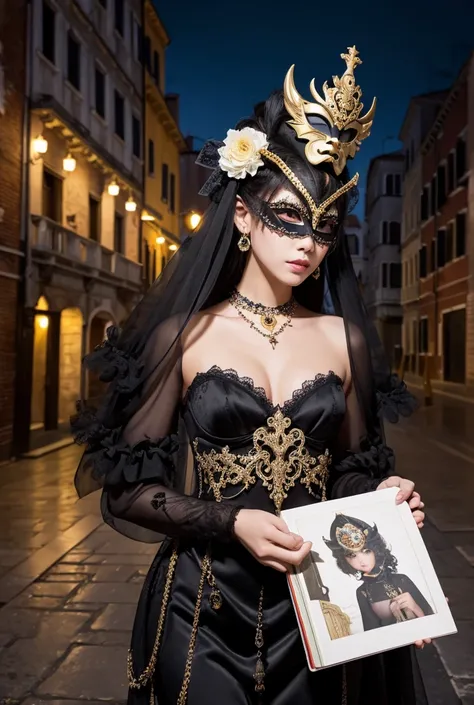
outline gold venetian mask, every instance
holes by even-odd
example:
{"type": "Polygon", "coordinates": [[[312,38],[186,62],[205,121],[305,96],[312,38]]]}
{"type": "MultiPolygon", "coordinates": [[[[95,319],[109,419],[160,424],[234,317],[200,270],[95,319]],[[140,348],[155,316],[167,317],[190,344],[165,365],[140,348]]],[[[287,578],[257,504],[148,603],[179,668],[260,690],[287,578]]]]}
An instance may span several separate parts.
{"type": "Polygon", "coordinates": [[[364,139],[369,136],[376,107],[376,99],[374,98],[370,109],[364,116],[360,115],[363,108],[361,88],[355,84],[354,68],[361,63],[356,46],[348,48],[348,54],[341,54],[341,58],[345,60],[347,68],[341,78],[333,76],[333,87],[329,88],[326,81],[323,86],[324,98],[317,92],[313,78],[309,88],[316,103],[310,103],[302,98],[295,87],[294,76],[294,64],[289,70],[284,81],[284,99],[286,108],[292,118],[288,123],[295,131],[298,138],[306,140],[305,155],[309,162],[314,165],[330,161],[337,176],[342,172],[348,159],[354,157],[364,139]]]}

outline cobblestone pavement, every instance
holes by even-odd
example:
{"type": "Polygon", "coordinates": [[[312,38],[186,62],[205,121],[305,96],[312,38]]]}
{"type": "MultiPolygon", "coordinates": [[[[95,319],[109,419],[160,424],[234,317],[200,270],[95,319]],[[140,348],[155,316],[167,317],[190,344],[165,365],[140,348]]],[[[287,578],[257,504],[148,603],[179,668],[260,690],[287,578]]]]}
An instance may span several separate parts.
{"type": "MultiPolygon", "coordinates": [[[[119,705],[126,700],[126,678],[125,661],[135,607],[143,580],[156,548],[130,541],[101,524],[96,495],[77,503],[71,479],[80,451],[73,446],[36,460],[24,460],[0,469],[0,705],[78,705],[85,702],[96,705],[105,701],[119,705]]],[[[430,418],[441,414],[440,410],[421,409],[415,420],[390,429],[389,440],[398,451],[398,471],[418,483],[431,510],[424,536],[447,594],[459,629],[458,635],[440,640],[420,653],[420,661],[429,693],[430,705],[460,705],[474,705],[474,608],[471,598],[474,591],[474,521],[472,503],[474,484],[474,446],[470,452],[469,438],[454,434],[430,418]]]]}

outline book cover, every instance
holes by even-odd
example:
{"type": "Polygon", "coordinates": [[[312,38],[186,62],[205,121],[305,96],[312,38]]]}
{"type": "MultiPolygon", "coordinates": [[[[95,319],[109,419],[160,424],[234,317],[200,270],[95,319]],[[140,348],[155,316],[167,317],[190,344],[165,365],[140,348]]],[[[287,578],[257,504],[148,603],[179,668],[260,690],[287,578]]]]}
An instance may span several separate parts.
{"type": "Polygon", "coordinates": [[[397,487],[283,511],[281,515],[291,531],[312,542],[311,552],[304,562],[288,576],[289,587],[310,669],[315,670],[410,644],[425,638],[433,638],[455,633],[456,627],[424,542],[407,503],[396,505],[397,487]]]}

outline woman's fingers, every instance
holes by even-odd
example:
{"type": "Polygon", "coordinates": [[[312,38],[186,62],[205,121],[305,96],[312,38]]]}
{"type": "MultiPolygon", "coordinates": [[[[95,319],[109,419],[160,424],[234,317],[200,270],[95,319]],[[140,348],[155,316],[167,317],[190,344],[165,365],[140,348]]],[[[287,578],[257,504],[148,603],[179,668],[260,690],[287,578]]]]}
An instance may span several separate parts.
{"type": "Polygon", "coordinates": [[[421,497],[419,493],[415,491],[414,491],[409,501],[409,507],[412,509],[422,508],[423,504],[421,501],[421,497]]]}
{"type": "Polygon", "coordinates": [[[296,550],[300,549],[304,541],[302,537],[290,532],[286,533],[273,525],[269,527],[269,529],[266,538],[274,544],[290,550],[296,550]]]}
{"type": "Polygon", "coordinates": [[[278,563],[287,564],[294,566],[298,566],[308,554],[312,546],[311,542],[304,542],[300,549],[296,550],[288,550],[278,546],[270,544],[267,550],[267,555],[262,557],[264,561],[277,561],[278,563]]]}

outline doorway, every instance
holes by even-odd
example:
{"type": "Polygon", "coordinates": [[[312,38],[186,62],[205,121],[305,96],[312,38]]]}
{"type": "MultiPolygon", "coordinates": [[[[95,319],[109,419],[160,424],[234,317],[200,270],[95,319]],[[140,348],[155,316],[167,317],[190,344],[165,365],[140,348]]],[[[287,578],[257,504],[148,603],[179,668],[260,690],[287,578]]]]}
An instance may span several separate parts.
{"type": "Polygon", "coordinates": [[[50,311],[48,303],[44,297],[40,297],[34,312],[33,368],[31,402],[30,431],[48,431],[57,429],[58,423],[59,358],[60,344],[60,313],[50,311]]]}
{"type": "Polygon", "coordinates": [[[460,383],[465,383],[466,373],[466,309],[463,308],[448,312],[443,313],[443,375],[445,381],[460,383]]]}

